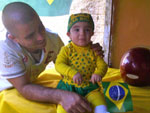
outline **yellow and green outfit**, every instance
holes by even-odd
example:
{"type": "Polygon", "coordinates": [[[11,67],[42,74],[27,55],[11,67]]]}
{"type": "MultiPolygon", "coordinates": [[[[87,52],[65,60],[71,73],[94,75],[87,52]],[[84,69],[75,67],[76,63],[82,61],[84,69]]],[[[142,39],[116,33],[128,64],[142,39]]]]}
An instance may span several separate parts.
{"type": "MultiPolygon", "coordinates": [[[[72,91],[84,96],[92,103],[94,107],[100,105],[105,105],[105,102],[102,94],[100,93],[98,84],[93,84],[90,82],[88,81],[91,79],[91,75],[93,74],[97,74],[103,77],[105,74],[107,70],[107,65],[102,58],[101,58],[94,53],[92,49],[90,49],[90,45],[89,45],[85,47],[80,47],[76,45],[72,42],[71,41],[68,45],[63,47],[58,55],[55,64],[55,68],[63,77],[62,81],[61,79],[57,87],[59,89],[67,90],[68,91],[72,91]],[[81,85],[78,85],[73,82],[73,77],[78,71],[82,76],[83,74],[83,80],[81,85]]],[[[59,105],[58,107],[61,109],[59,105]]],[[[60,112],[62,113],[62,111],[60,112]]]]}

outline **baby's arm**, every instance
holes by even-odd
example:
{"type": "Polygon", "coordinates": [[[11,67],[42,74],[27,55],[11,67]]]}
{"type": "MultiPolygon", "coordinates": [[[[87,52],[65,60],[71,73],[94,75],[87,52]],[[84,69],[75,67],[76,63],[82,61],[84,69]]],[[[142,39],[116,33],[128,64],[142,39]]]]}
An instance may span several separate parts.
{"type": "Polygon", "coordinates": [[[61,48],[60,52],[57,56],[57,58],[55,64],[56,71],[58,71],[61,75],[66,76],[67,76],[73,79],[73,77],[78,71],[74,69],[70,66],[69,65],[68,53],[69,55],[68,50],[69,49],[65,46],[61,48]]]}
{"type": "Polygon", "coordinates": [[[97,74],[92,74],[90,82],[92,82],[94,84],[98,82],[101,82],[102,78],[102,76],[97,74]]]}
{"type": "Polygon", "coordinates": [[[94,83],[99,82],[101,81],[103,76],[106,74],[108,67],[106,63],[101,57],[97,56],[96,61],[96,66],[97,66],[94,73],[93,73],[90,81],[94,84],[94,83]]]}

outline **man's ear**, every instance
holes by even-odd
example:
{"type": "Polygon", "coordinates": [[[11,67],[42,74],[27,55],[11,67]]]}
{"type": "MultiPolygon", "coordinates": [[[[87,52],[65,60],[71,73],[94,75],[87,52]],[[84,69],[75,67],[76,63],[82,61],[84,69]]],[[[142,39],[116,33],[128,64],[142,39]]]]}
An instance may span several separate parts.
{"type": "Polygon", "coordinates": [[[9,33],[7,33],[7,37],[13,40],[15,39],[15,37],[9,33]]]}
{"type": "Polygon", "coordinates": [[[9,33],[7,33],[7,37],[16,42],[17,42],[16,39],[16,37],[9,33]]]}

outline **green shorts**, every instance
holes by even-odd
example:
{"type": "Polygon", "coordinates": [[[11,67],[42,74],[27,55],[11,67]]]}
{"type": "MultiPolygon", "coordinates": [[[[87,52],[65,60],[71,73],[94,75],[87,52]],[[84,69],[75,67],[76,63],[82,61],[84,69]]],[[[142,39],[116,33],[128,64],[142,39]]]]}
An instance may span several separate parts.
{"type": "Polygon", "coordinates": [[[61,79],[57,86],[57,89],[67,90],[68,91],[75,92],[83,96],[85,96],[90,92],[100,87],[99,86],[98,84],[92,84],[90,81],[89,86],[83,88],[81,87],[76,87],[73,85],[69,85],[68,83],[64,83],[61,79]]]}

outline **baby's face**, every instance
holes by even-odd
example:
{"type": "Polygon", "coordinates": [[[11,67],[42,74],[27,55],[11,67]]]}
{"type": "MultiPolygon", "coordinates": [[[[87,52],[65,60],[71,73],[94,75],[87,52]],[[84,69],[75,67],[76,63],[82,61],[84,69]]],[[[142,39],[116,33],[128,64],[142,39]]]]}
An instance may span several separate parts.
{"type": "Polygon", "coordinates": [[[76,23],[71,27],[70,32],[69,31],[67,35],[69,36],[73,43],[79,46],[87,46],[91,41],[91,36],[94,34],[91,26],[88,22],[78,22],[76,23]]]}

